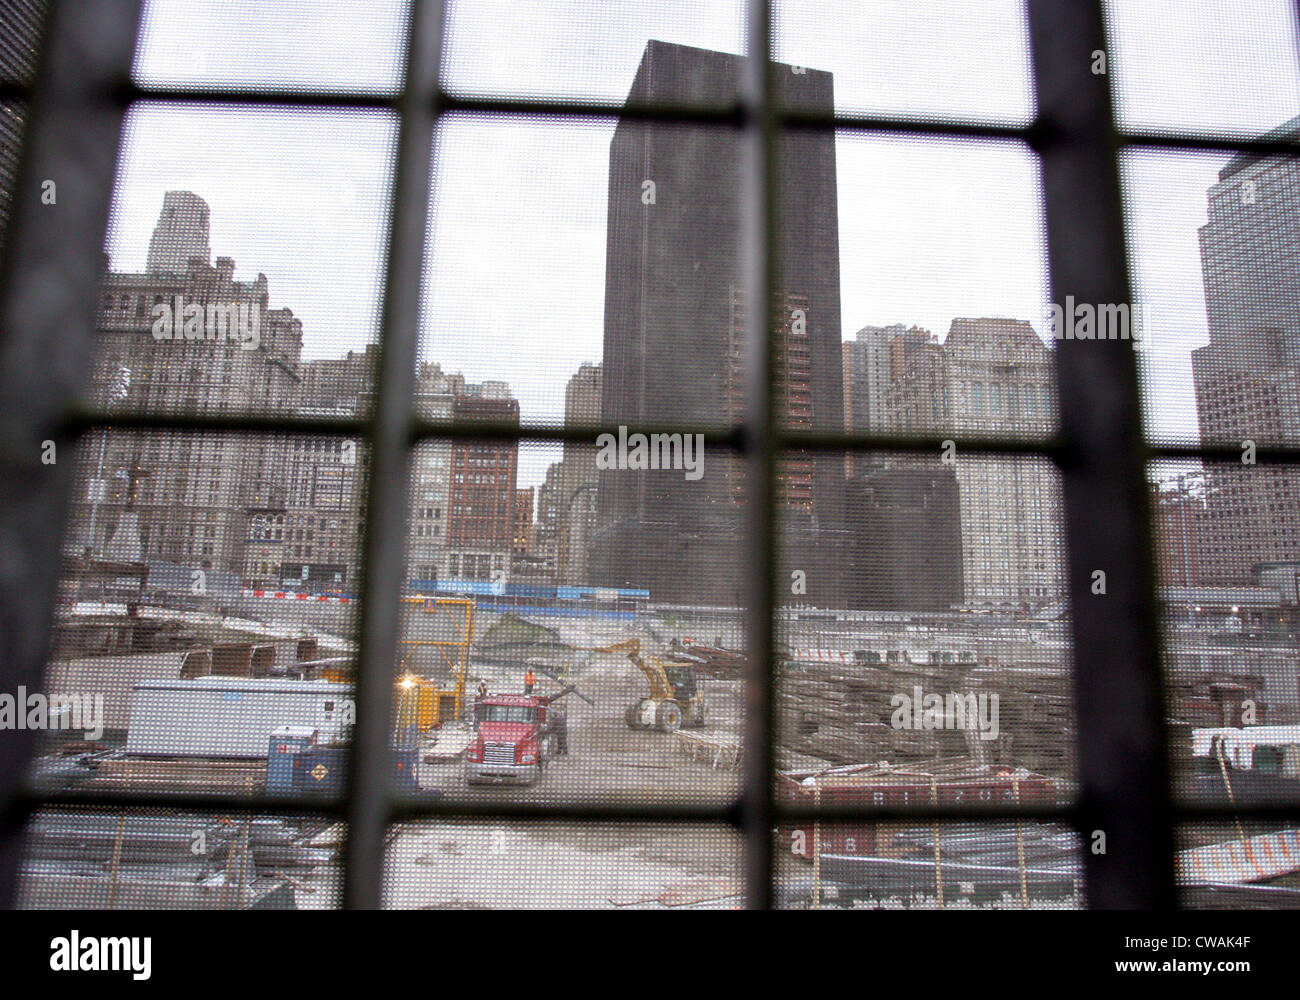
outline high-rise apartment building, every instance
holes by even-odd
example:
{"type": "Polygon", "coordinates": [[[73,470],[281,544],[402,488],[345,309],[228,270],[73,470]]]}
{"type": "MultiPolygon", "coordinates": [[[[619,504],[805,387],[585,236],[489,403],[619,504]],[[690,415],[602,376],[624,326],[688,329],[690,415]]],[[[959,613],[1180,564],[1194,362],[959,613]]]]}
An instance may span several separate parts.
{"type": "Polygon", "coordinates": [[[859,433],[884,433],[888,425],[888,388],[894,378],[904,370],[916,349],[934,342],[934,335],[917,327],[903,324],[894,324],[886,327],[866,326],[856,332],[854,341],[844,341],[845,365],[846,429],[859,433]]]}

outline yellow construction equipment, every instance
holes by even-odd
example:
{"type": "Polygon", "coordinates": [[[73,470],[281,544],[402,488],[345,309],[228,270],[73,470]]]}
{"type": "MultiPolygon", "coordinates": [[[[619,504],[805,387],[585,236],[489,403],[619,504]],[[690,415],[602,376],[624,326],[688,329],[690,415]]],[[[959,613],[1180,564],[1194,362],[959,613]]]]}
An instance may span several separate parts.
{"type": "Polygon", "coordinates": [[[398,641],[401,652],[398,707],[399,725],[414,725],[422,732],[461,717],[465,709],[465,681],[470,646],[473,639],[473,620],[475,603],[472,599],[443,597],[402,597],[405,613],[402,632],[407,637],[398,641]],[[454,682],[450,688],[444,688],[428,676],[435,668],[450,673],[454,682]]]}
{"type": "Polygon", "coordinates": [[[625,720],[629,727],[636,729],[656,728],[664,732],[672,733],[683,727],[703,727],[707,718],[707,705],[699,689],[694,666],[690,664],[667,663],[648,653],[643,654],[640,640],[634,638],[604,646],[573,647],[577,650],[596,653],[623,653],[645,675],[649,683],[649,696],[632,703],[625,712],[625,720]]]}

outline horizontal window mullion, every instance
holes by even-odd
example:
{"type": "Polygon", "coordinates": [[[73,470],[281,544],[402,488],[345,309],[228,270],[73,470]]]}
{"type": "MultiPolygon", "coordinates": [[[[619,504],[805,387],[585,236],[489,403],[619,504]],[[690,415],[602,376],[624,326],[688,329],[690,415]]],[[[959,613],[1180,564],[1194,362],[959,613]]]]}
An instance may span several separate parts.
{"type": "MultiPolygon", "coordinates": [[[[742,127],[745,113],[740,103],[683,105],[645,103],[633,104],[576,98],[537,98],[505,95],[473,96],[442,91],[438,100],[438,114],[477,113],[660,121],[742,127]]],[[[1025,125],[1003,122],[882,115],[830,114],[788,108],[772,113],[779,127],[790,129],[815,129],[1017,140],[1036,146],[1052,140],[1052,123],[1043,117],[1025,125]]],[[[126,103],[140,101],[317,106],[324,108],[366,108],[395,110],[401,93],[236,86],[148,85],[129,83],[118,89],[116,97],[126,103]]],[[[1119,145],[1300,156],[1300,142],[1221,134],[1120,129],[1116,132],[1119,145]]],[[[0,100],[25,100],[31,96],[31,86],[16,82],[0,82],[0,100]]]]}
{"type": "Polygon", "coordinates": [[[825,450],[938,451],[954,446],[958,454],[964,451],[980,453],[1001,453],[1063,458],[1069,449],[1060,438],[1013,438],[978,436],[965,437],[955,431],[940,435],[871,434],[825,431],[778,430],[775,436],[780,447],[791,449],[825,450]]]}
{"type": "Polygon", "coordinates": [[[502,96],[468,96],[443,93],[440,100],[440,115],[472,113],[508,116],[518,115],[639,121],[666,122],[688,124],[742,127],[744,123],[744,110],[738,103],[696,105],[640,102],[628,103],[502,96]]]}
{"type": "Polygon", "coordinates": [[[904,116],[827,113],[808,110],[787,109],[774,111],[774,117],[779,127],[788,130],[826,130],[860,132],[900,133],[904,134],[1012,140],[1031,142],[1038,125],[1034,122],[1023,124],[994,121],[910,117],[904,116]]]}
{"type": "Polygon", "coordinates": [[[1121,146],[1158,147],[1231,153],[1255,153],[1273,155],[1300,155],[1300,142],[1277,139],[1236,137],[1219,134],[1215,135],[1205,135],[1181,132],[1159,132],[1117,130],[1117,140],[1121,146]]]}
{"type": "Polygon", "coordinates": [[[414,441],[429,439],[469,439],[539,441],[559,441],[596,446],[598,436],[608,434],[617,439],[623,430],[627,434],[702,435],[705,445],[743,450],[743,435],[740,428],[708,427],[701,425],[663,425],[637,424],[577,426],[554,424],[521,424],[489,421],[479,422],[418,420],[413,424],[412,435],[414,441]]]}
{"type": "Polygon", "coordinates": [[[343,818],[346,807],[345,797],[297,798],[270,798],[262,796],[243,796],[220,793],[206,794],[191,792],[127,792],[75,790],[75,791],[42,793],[31,791],[17,795],[12,801],[9,814],[3,822],[7,826],[22,822],[33,813],[46,809],[137,810],[165,809],[202,812],[248,812],[272,815],[313,813],[343,818]]]}
{"type": "Polygon", "coordinates": [[[140,102],[159,102],[185,104],[212,104],[317,107],[323,110],[336,109],[367,109],[396,111],[401,98],[400,91],[389,92],[377,91],[316,90],[300,88],[261,88],[245,85],[157,85],[128,82],[117,88],[113,96],[125,104],[140,102]]]}
{"type": "MultiPolygon", "coordinates": [[[[62,429],[64,436],[76,436],[97,428],[205,433],[324,435],[366,437],[372,425],[365,419],[174,413],[115,413],[84,411],[69,417],[62,429]]],[[[554,424],[477,423],[427,420],[413,419],[410,432],[412,444],[432,438],[570,442],[595,446],[599,435],[626,433],[673,435],[700,434],[707,445],[745,451],[745,435],[742,427],[711,427],[700,424],[635,424],[578,426],[554,424]]],[[[1058,439],[964,437],[955,432],[941,436],[923,436],[784,430],[774,431],[775,444],[785,449],[926,451],[944,449],[950,442],[960,452],[1021,454],[1048,457],[1064,457],[1068,448],[1058,439]]],[[[1153,457],[1195,457],[1203,453],[1216,457],[1240,457],[1240,451],[1200,449],[1152,449],[1153,457]]],[[[1259,448],[1258,455],[1300,461],[1300,450],[1259,448]]]]}
{"type": "MultiPolygon", "coordinates": [[[[719,805],[600,805],[509,802],[407,802],[397,799],[392,804],[388,822],[404,822],[426,818],[557,820],[589,822],[618,821],[713,822],[738,823],[738,802],[719,805]]],[[[253,796],[75,791],[66,793],[24,793],[16,796],[5,824],[10,826],[43,809],[165,809],[216,812],[240,811],[267,814],[298,814],[303,812],[342,817],[346,809],[346,797],[284,798],[253,796]]],[[[1018,819],[1079,825],[1078,804],[1019,806],[957,806],[949,804],[795,806],[778,802],[773,805],[773,818],[781,822],[931,821],[990,822],[1018,819]]],[[[1300,820],[1300,802],[1270,802],[1246,806],[1223,803],[1175,803],[1172,812],[1183,821],[1239,818],[1258,820],[1300,820]]]]}
{"type": "MultiPolygon", "coordinates": [[[[1176,445],[1148,444],[1147,450],[1151,459],[1199,459],[1214,462],[1242,463],[1243,450],[1242,446],[1221,445],[1176,445]]],[[[1253,459],[1256,464],[1300,463],[1300,446],[1270,446],[1253,442],[1253,459]]]]}
{"type": "Polygon", "coordinates": [[[66,436],[75,436],[100,428],[119,430],[142,430],[203,433],[279,434],[324,436],[367,437],[372,426],[370,420],[345,418],[305,418],[290,416],[246,416],[216,413],[111,413],[86,411],[77,413],[66,420],[61,429],[66,436]]]}

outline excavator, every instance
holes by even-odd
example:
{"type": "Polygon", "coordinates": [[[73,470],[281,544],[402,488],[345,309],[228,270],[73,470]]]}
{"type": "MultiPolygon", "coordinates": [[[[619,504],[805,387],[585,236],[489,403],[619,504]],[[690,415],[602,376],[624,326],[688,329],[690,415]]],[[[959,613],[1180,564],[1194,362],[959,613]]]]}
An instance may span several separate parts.
{"type": "Polygon", "coordinates": [[[635,729],[658,729],[663,732],[672,733],[683,727],[704,727],[707,717],[707,705],[699,690],[694,664],[665,663],[651,654],[642,654],[641,641],[634,638],[604,646],[572,647],[576,650],[595,653],[623,653],[645,675],[649,683],[649,696],[633,702],[625,711],[625,719],[629,727],[635,729]]]}

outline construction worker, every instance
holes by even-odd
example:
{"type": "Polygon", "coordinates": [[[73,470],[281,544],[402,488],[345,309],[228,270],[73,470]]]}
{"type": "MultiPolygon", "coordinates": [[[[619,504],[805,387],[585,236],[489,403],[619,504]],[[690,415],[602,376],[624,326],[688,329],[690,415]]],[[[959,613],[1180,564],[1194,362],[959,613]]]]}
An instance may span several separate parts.
{"type": "Polygon", "coordinates": [[[484,711],[483,701],[488,695],[488,690],[485,681],[480,679],[476,693],[475,701],[469,716],[472,727],[476,730],[481,722],[484,711]]]}
{"type": "Polygon", "coordinates": [[[528,668],[524,676],[524,694],[531,694],[536,682],[536,677],[530,668],[528,668]]]}

